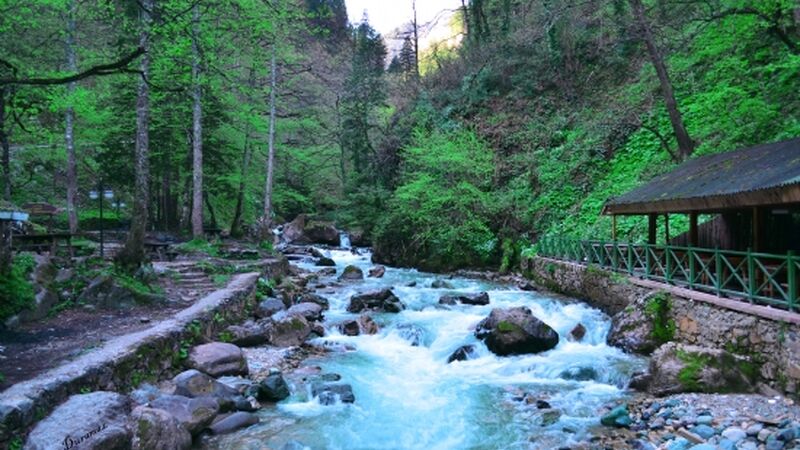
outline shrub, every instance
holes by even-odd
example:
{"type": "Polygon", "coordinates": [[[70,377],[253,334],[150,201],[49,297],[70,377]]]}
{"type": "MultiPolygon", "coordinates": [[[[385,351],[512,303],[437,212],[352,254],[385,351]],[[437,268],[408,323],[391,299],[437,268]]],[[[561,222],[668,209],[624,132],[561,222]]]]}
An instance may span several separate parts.
{"type": "Polygon", "coordinates": [[[29,276],[35,268],[36,264],[35,259],[30,255],[22,254],[15,257],[12,266],[10,274],[6,277],[0,277],[0,320],[3,320],[14,315],[31,306],[35,298],[34,288],[29,280],[29,276]]]}

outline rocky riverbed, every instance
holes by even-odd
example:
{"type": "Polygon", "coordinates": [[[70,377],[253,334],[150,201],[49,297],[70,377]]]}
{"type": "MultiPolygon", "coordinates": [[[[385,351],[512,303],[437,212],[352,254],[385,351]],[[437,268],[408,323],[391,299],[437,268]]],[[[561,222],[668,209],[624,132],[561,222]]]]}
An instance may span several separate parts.
{"type": "MultiPolygon", "coordinates": [[[[295,265],[289,278],[262,282],[258,301],[246,322],[229,326],[212,342],[199,343],[177,356],[186,369],[172,379],[141,385],[131,393],[96,392],[73,396],[33,429],[24,448],[155,449],[185,449],[195,445],[205,449],[392,448],[570,448],[702,450],[717,449],[800,449],[800,411],[793,401],[779,396],[660,393],[661,397],[645,393],[653,386],[672,386],[671,378],[685,373],[685,361],[673,357],[693,350],[706,359],[716,354],[727,365],[727,356],[687,347],[665,346],[650,362],[606,344],[609,331],[620,326],[602,313],[574,300],[535,292],[536,287],[518,278],[471,273],[447,277],[371,265],[368,254],[300,247],[288,250],[295,265]],[[626,389],[632,378],[646,392],[640,393],[626,389]],[[683,364],[675,372],[663,368],[683,364]]],[[[744,375],[737,362],[734,373],[717,367],[693,374],[708,387],[718,374],[731,379],[744,375]]],[[[627,343],[648,337],[628,326],[623,334],[627,343]]]]}

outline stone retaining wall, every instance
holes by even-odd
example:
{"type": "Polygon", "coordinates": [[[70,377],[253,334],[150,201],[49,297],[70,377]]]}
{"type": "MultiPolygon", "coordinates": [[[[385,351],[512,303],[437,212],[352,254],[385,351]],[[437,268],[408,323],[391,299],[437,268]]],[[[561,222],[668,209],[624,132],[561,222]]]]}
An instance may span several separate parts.
{"type": "MultiPolygon", "coordinates": [[[[248,273],[235,276],[226,288],[215,292],[200,300],[192,306],[176,314],[173,319],[160,322],[143,331],[118,337],[109,341],[101,348],[66,364],[44,373],[34,379],[16,384],[0,394],[0,447],[4,447],[12,438],[24,435],[35,422],[47,416],[52,409],[73,394],[101,390],[126,392],[144,381],[154,382],[160,379],[170,378],[182,370],[182,363],[190,346],[214,336],[230,324],[242,321],[255,303],[255,289],[260,273],[248,273]]],[[[280,258],[273,264],[264,264],[264,273],[271,277],[284,276],[289,268],[285,259],[280,258]]]]}
{"type": "MultiPolygon", "coordinates": [[[[761,381],[776,390],[796,396],[800,393],[800,324],[765,318],[733,310],[691,298],[691,294],[677,295],[673,289],[672,294],[673,302],[670,314],[676,325],[676,341],[685,343],[726,349],[735,353],[747,355],[760,365],[761,381]]],[[[541,286],[553,291],[581,299],[610,315],[617,314],[636,300],[653,292],[654,288],[637,285],[637,280],[622,274],[609,272],[593,266],[587,266],[540,257],[525,259],[522,266],[524,274],[541,286]]]]}

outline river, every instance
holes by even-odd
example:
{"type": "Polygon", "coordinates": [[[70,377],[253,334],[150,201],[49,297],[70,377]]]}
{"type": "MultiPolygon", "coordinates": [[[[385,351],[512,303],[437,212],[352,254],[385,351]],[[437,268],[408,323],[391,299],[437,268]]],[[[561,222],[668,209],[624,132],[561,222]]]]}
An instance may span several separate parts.
{"type": "MultiPolygon", "coordinates": [[[[371,278],[321,293],[331,301],[325,322],[329,334],[317,341],[326,346],[350,349],[305,362],[342,376],[342,382],[352,384],[356,403],[322,406],[300,383],[294,384],[293,396],[275,406],[260,411],[262,422],[236,434],[209,439],[202,447],[209,449],[279,449],[289,441],[298,441],[313,449],[551,449],[586,439],[592,428],[599,426],[599,409],[605,404],[625,396],[624,388],[632,373],[642,368],[644,361],[605,344],[610,322],[608,316],[580,302],[473,279],[447,278],[453,289],[432,289],[430,284],[441,277],[408,269],[387,268],[384,278],[371,278]],[[561,335],[557,348],[538,355],[497,357],[473,336],[475,325],[489,314],[492,308],[526,306],[561,335]],[[342,336],[334,325],[354,316],[345,310],[353,293],[390,286],[408,308],[399,314],[378,314],[373,317],[382,329],[377,335],[342,336]],[[487,306],[442,306],[437,303],[441,295],[453,292],[475,292],[487,291],[492,302],[487,306]],[[542,411],[520,399],[525,393],[534,399],[544,400],[562,414],[554,423],[542,424],[542,411]],[[473,359],[447,364],[448,357],[454,350],[467,343],[477,346],[473,359]],[[580,343],[567,340],[568,333],[580,322],[588,331],[580,343]]],[[[369,255],[334,250],[326,251],[336,262],[339,274],[350,263],[366,271],[372,266],[369,255]]],[[[299,264],[305,269],[316,270],[311,263],[299,264]]]]}

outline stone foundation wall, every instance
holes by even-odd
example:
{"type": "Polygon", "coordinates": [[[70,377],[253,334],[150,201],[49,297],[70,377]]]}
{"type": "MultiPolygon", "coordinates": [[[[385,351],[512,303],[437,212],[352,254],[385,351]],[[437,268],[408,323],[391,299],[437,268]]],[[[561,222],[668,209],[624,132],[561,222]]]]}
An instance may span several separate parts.
{"type": "MultiPolygon", "coordinates": [[[[672,308],[670,314],[676,325],[675,341],[684,343],[725,349],[735,353],[749,356],[759,367],[761,381],[775,390],[796,396],[800,393],[800,325],[768,319],[724,308],[719,306],[673,294],[672,308]]],[[[610,315],[615,315],[639,298],[654,292],[651,288],[636,285],[628,276],[581,265],[539,257],[524,260],[522,267],[524,274],[538,284],[553,291],[581,299],[610,315]]]]}
{"type": "MultiPolygon", "coordinates": [[[[127,391],[145,381],[155,382],[160,379],[170,378],[182,370],[182,365],[189,347],[195,343],[212,338],[232,323],[238,323],[246,317],[255,305],[255,289],[260,273],[248,273],[235,276],[225,289],[214,292],[178,314],[172,319],[160,322],[148,329],[110,340],[104,346],[73,361],[44,373],[36,378],[15,385],[0,394],[0,449],[15,436],[23,436],[34,423],[47,415],[56,406],[74,394],[98,390],[127,391]]],[[[273,264],[264,264],[264,271],[272,277],[285,275],[289,267],[282,257],[273,264]]]]}

